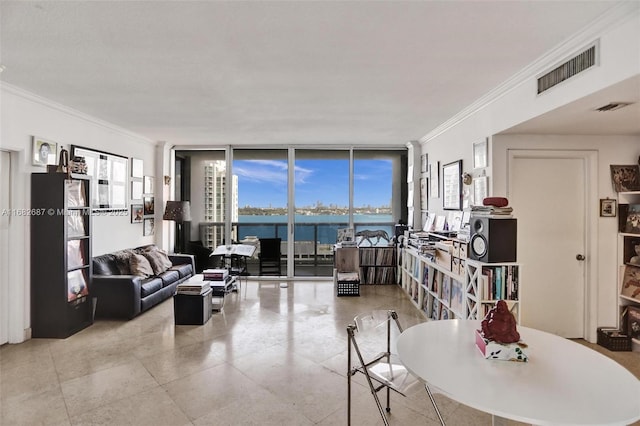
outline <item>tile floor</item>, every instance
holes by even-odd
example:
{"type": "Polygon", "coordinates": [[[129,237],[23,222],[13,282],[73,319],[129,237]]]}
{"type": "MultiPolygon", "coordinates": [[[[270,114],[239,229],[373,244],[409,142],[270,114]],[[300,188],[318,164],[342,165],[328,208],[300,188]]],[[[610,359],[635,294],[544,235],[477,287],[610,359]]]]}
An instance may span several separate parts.
{"type": "MultiPolygon", "coordinates": [[[[222,313],[217,313],[204,326],[174,326],[172,299],[130,321],[98,321],[92,326],[65,340],[33,339],[18,345],[5,345],[0,348],[0,425],[11,425],[346,425],[346,326],[357,313],[373,309],[396,308],[405,327],[421,322],[423,318],[397,286],[371,286],[362,288],[362,297],[335,298],[331,281],[311,281],[290,283],[288,288],[280,288],[279,282],[250,282],[239,292],[228,296],[222,313]]],[[[393,397],[391,425],[429,425],[438,423],[423,389],[419,387],[406,398],[393,397]]],[[[490,425],[490,416],[435,395],[448,425],[490,425]]],[[[353,425],[382,424],[373,401],[358,375],[354,390],[353,425]]],[[[613,357],[640,377],[640,353],[615,353],[590,345],[613,357]]]]}

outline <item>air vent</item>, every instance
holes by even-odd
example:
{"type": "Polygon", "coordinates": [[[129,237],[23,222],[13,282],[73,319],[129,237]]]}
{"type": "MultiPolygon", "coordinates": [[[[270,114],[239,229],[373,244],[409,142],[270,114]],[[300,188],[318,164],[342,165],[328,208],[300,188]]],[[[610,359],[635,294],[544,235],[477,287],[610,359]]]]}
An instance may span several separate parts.
{"type": "Polygon", "coordinates": [[[612,102],[608,104],[595,109],[595,111],[604,112],[608,112],[617,110],[625,107],[629,105],[631,105],[631,103],[627,102],[612,102]]]}
{"type": "Polygon", "coordinates": [[[564,63],[547,73],[538,79],[538,86],[537,93],[540,94],[562,82],[595,65],[596,61],[596,46],[595,44],[581,53],[564,63]]]}

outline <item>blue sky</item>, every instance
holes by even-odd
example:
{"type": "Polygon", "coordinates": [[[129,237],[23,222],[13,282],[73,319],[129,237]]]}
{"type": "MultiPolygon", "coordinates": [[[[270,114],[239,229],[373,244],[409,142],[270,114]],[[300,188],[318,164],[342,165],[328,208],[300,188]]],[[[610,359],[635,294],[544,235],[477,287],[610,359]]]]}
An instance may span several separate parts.
{"type": "MultiPolygon", "coordinates": [[[[342,206],[348,206],[348,179],[349,171],[348,160],[296,160],[295,183],[296,204],[298,207],[314,205],[319,201],[326,205],[334,204],[342,206]]],[[[238,203],[241,208],[247,205],[262,207],[285,207],[287,198],[287,162],[283,160],[234,160],[233,174],[238,176],[239,198],[238,203]]],[[[392,164],[390,160],[356,160],[354,179],[354,203],[356,207],[367,205],[376,206],[389,205],[391,198],[392,164]]]]}

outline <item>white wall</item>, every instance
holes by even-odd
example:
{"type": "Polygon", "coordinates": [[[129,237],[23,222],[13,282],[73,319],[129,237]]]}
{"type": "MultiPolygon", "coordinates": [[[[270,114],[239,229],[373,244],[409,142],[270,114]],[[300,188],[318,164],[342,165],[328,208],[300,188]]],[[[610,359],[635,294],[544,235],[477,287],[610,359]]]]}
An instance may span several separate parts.
{"type": "MultiPolygon", "coordinates": [[[[12,204],[14,208],[30,208],[30,175],[34,172],[45,172],[44,168],[31,165],[32,136],[37,136],[54,141],[68,150],[73,144],[126,156],[139,158],[144,161],[144,174],[155,175],[155,143],[118,127],[8,85],[3,84],[0,88],[0,148],[13,152],[17,161],[13,183],[12,204]]],[[[30,317],[30,246],[29,217],[21,217],[13,219],[10,233],[11,255],[11,286],[9,293],[12,301],[21,301],[20,307],[10,320],[10,342],[19,342],[29,335],[30,317]]],[[[142,224],[131,224],[129,214],[118,216],[93,216],[93,243],[92,248],[94,256],[120,249],[155,242],[154,236],[143,237],[142,224]]],[[[160,204],[156,204],[156,222],[161,221],[160,204]]],[[[156,179],[155,191],[162,191],[161,179],[156,179]]]]}
{"type": "MultiPolygon", "coordinates": [[[[575,149],[596,150],[598,154],[598,193],[601,198],[615,198],[610,179],[609,164],[634,164],[640,153],[640,136],[528,135],[497,135],[505,130],[614,84],[640,74],[640,4],[629,4],[625,14],[618,11],[617,17],[607,16],[600,22],[549,54],[497,90],[447,122],[439,128],[422,138],[422,152],[429,154],[429,162],[440,161],[440,165],[459,159],[463,159],[463,169],[477,176],[481,171],[472,171],[472,144],[489,136],[489,164],[485,171],[489,178],[489,196],[506,196],[508,183],[507,149],[515,147],[522,149],[575,149]],[[595,40],[599,40],[601,51],[600,64],[557,86],[542,96],[536,96],[535,85],[536,76],[595,40]]],[[[598,304],[596,321],[598,325],[616,325],[617,307],[616,284],[617,262],[616,257],[617,241],[615,220],[598,217],[597,245],[598,261],[596,271],[598,304]]],[[[442,198],[436,199],[430,198],[428,209],[442,215],[442,198]]],[[[600,209],[595,204],[592,209],[600,209]]]]}

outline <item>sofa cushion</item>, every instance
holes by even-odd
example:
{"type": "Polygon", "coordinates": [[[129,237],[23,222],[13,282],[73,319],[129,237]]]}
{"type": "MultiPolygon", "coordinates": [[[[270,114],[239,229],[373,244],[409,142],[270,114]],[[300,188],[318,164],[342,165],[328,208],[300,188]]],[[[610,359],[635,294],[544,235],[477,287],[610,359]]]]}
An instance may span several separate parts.
{"type": "Polygon", "coordinates": [[[158,275],[158,277],[162,279],[163,285],[164,286],[170,285],[171,284],[179,280],[180,278],[179,273],[176,271],[170,271],[168,270],[158,275]]]}
{"type": "Polygon", "coordinates": [[[137,275],[141,276],[146,277],[154,275],[154,272],[147,258],[141,255],[137,254],[132,254],[130,257],[130,266],[132,275],[137,275]]]}
{"type": "Polygon", "coordinates": [[[167,254],[161,250],[156,248],[143,252],[142,255],[146,257],[150,264],[153,270],[155,275],[159,275],[165,271],[172,266],[172,262],[169,259],[167,254]]]}
{"type": "Polygon", "coordinates": [[[115,263],[115,257],[111,254],[107,254],[99,256],[93,258],[93,273],[99,275],[118,275],[119,271],[115,263]]]}
{"type": "Polygon", "coordinates": [[[134,253],[130,250],[122,250],[120,251],[113,252],[115,266],[117,269],[119,275],[128,275],[132,274],[130,264],[130,258],[134,253]]]}
{"type": "Polygon", "coordinates": [[[141,281],[141,297],[143,298],[160,290],[163,286],[163,282],[160,278],[156,277],[151,277],[141,281]]]}
{"type": "Polygon", "coordinates": [[[193,273],[191,264],[181,264],[177,265],[174,265],[167,270],[172,271],[177,271],[179,274],[181,278],[187,277],[192,275],[193,273]]]}

